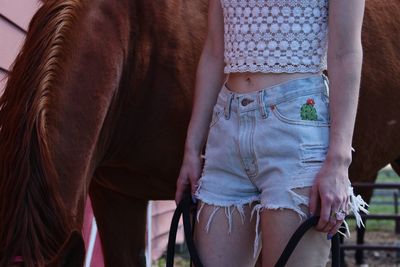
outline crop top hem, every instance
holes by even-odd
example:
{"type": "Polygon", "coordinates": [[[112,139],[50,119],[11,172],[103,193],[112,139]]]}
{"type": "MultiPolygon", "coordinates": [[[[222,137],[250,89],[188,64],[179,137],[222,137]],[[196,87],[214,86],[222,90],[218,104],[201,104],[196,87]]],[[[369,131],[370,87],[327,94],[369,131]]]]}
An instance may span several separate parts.
{"type": "Polygon", "coordinates": [[[320,67],[314,67],[295,66],[287,66],[283,67],[281,66],[277,66],[276,68],[265,66],[232,66],[226,65],[224,68],[224,72],[225,74],[234,73],[240,73],[249,72],[254,73],[258,72],[265,73],[299,73],[297,72],[304,73],[317,73],[322,72],[322,71],[327,69],[326,66],[320,67]]]}

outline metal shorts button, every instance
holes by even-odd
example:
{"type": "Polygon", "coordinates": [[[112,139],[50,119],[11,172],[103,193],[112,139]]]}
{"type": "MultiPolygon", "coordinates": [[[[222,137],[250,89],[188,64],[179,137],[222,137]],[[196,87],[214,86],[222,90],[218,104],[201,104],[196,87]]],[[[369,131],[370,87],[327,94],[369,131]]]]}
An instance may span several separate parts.
{"type": "Polygon", "coordinates": [[[244,98],[241,102],[242,106],[246,106],[252,102],[254,101],[254,100],[246,98],[244,98]]]}

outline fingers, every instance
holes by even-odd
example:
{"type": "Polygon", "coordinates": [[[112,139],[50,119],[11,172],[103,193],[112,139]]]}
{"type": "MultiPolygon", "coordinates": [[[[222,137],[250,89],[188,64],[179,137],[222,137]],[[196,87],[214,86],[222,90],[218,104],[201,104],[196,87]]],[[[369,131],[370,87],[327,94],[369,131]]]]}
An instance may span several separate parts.
{"type": "Polygon", "coordinates": [[[331,228],[327,235],[329,237],[331,237],[336,234],[343,222],[343,220],[336,220],[336,223],[332,229],[331,228]]]}
{"type": "MultiPolygon", "coordinates": [[[[336,224],[330,229],[327,235],[328,238],[331,237],[336,234],[339,229],[341,226],[344,220],[336,220],[336,224]]],[[[341,208],[336,209],[335,212],[341,210],[347,215],[348,215],[348,207],[350,199],[351,198],[347,197],[344,203],[345,204],[339,207],[341,208]]]]}
{"type": "Polygon", "coordinates": [[[185,190],[187,186],[187,184],[185,183],[183,178],[179,177],[177,181],[177,186],[175,196],[175,201],[177,206],[183,197],[183,193],[185,190]]]}
{"type": "Polygon", "coordinates": [[[175,198],[176,205],[177,204],[181,201],[185,194],[189,194],[189,192],[192,196],[196,193],[198,185],[197,183],[200,175],[196,173],[191,173],[193,172],[183,169],[182,169],[179,176],[177,180],[175,198]]]}
{"type": "Polygon", "coordinates": [[[186,171],[184,168],[182,168],[178,177],[176,186],[175,201],[177,205],[178,205],[181,200],[182,200],[184,193],[188,188],[190,182],[188,173],[186,171]]]}
{"type": "Polygon", "coordinates": [[[198,186],[198,179],[196,179],[196,180],[190,183],[191,187],[191,195],[194,196],[197,190],[198,186]]]}
{"type": "Polygon", "coordinates": [[[331,197],[327,195],[322,198],[321,205],[320,219],[316,227],[317,230],[324,232],[328,232],[332,230],[336,225],[337,221],[336,217],[334,213],[340,210],[342,201],[338,198],[331,197]]]}
{"type": "Polygon", "coordinates": [[[347,208],[348,199],[346,197],[346,200],[340,204],[339,200],[333,201],[328,197],[323,202],[322,200],[321,216],[316,229],[323,232],[327,232],[327,239],[331,239],[338,231],[342,224],[344,219],[338,220],[336,216],[336,212],[343,211],[348,215],[347,208]]]}
{"type": "Polygon", "coordinates": [[[347,216],[348,213],[349,215],[349,208],[350,200],[350,196],[347,196],[346,199],[345,204],[343,208],[343,209],[347,216]]]}
{"type": "Polygon", "coordinates": [[[334,225],[335,221],[331,222],[330,220],[331,204],[331,200],[330,200],[325,197],[326,198],[321,199],[321,203],[320,218],[316,227],[317,230],[324,232],[328,232],[330,228],[334,225]]]}

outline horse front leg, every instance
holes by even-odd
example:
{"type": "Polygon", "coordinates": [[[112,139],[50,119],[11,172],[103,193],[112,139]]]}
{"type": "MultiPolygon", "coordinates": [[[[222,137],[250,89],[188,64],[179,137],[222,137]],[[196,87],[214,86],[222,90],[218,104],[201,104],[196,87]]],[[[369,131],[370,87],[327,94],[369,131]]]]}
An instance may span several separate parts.
{"type": "Polygon", "coordinates": [[[123,267],[142,267],[146,265],[145,260],[145,241],[147,201],[134,198],[108,188],[95,180],[91,182],[90,191],[90,195],[93,209],[96,219],[99,231],[105,262],[105,266],[110,267],[116,266],[123,267]]]}
{"type": "Polygon", "coordinates": [[[84,265],[70,261],[75,257],[81,258],[83,251],[77,251],[73,245],[76,237],[74,233],[79,233],[82,228],[84,209],[90,183],[97,165],[101,162],[108,148],[108,138],[112,133],[113,129],[112,124],[105,125],[105,120],[114,121],[114,117],[118,114],[120,84],[124,71],[129,39],[129,1],[86,1],[85,9],[79,18],[73,37],[73,41],[67,51],[66,60],[62,74],[59,78],[61,88],[54,95],[56,100],[52,107],[52,116],[55,122],[49,126],[52,153],[54,157],[54,164],[58,172],[60,193],[65,205],[72,229],[59,254],[54,260],[54,266],[76,267],[84,265]]]}

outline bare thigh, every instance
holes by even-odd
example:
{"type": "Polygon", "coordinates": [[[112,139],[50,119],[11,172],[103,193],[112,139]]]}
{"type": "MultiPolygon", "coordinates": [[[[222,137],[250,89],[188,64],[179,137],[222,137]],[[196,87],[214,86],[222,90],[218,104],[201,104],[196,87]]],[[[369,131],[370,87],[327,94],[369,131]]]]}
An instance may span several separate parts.
{"type": "MultiPolygon", "coordinates": [[[[290,238],[301,223],[298,218],[298,215],[291,209],[265,209],[261,211],[262,243],[262,267],[273,267],[282,253],[290,238]]],[[[321,266],[325,267],[329,257],[331,241],[326,239],[326,233],[318,231],[313,227],[304,235],[293,252],[286,266],[291,267],[298,266],[317,267],[321,266]]],[[[311,187],[306,187],[302,188],[292,189],[298,193],[309,196],[311,187]]],[[[301,205],[301,209],[309,216],[309,209],[306,205],[301,205]]]]}
{"type": "MultiPolygon", "coordinates": [[[[228,211],[225,207],[221,207],[215,212],[216,206],[205,204],[200,213],[199,220],[196,224],[194,236],[194,241],[203,265],[207,267],[219,267],[223,266],[238,267],[254,266],[260,251],[257,251],[255,259],[253,256],[255,235],[255,229],[256,221],[255,216],[250,221],[251,211],[254,205],[243,205],[244,215],[244,224],[237,209],[229,210],[232,213],[231,230],[229,234],[228,211]],[[206,227],[209,222],[209,228],[207,233],[206,227]],[[210,222],[210,216],[212,220],[210,222]]],[[[198,204],[201,206],[202,202],[198,204]]]]}

